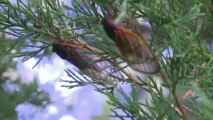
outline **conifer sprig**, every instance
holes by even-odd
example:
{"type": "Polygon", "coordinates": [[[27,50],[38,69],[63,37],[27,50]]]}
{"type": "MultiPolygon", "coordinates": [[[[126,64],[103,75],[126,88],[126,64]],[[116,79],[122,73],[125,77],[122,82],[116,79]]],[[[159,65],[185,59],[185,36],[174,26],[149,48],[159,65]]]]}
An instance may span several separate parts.
{"type": "MultiPolygon", "coordinates": [[[[127,78],[121,81],[127,82],[132,84],[132,92],[128,96],[121,87],[116,87],[115,83],[108,81],[109,84],[105,84],[95,81],[89,80],[82,80],[71,71],[67,70],[67,74],[72,78],[77,78],[65,87],[73,88],[90,84],[94,85],[97,91],[105,95],[109,98],[108,102],[112,107],[112,117],[136,119],[211,119],[211,114],[213,110],[211,106],[212,99],[213,59],[211,50],[206,41],[213,37],[211,28],[213,27],[212,2],[209,0],[204,1],[195,0],[191,1],[185,0],[134,0],[130,1],[116,0],[103,1],[97,0],[71,0],[72,6],[65,5],[58,0],[41,0],[29,1],[25,3],[19,0],[14,4],[8,0],[0,1],[0,31],[13,36],[15,38],[12,42],[11,47],[7,50],[18,49],[16,56],[23,57],[23,62],[33,57],[38,57],[40,62],[41,58],[50,53],[50,46],[63,37],[65,41],[73,40],[77,36],[82,38],[89,45],[99,50],[91,53],[100,56],[102,61],[110,61],[112,66],[118,68],[117,71],[127,70],[116,63],[124,63],[123,56],[118,52],[114,42],[107,37],[100,22],[106,14],[108,10],[115,10],[124,17],[130,16],[134,19],[141,16],[144,20],[148,20],[152,27],[152,39],[150,44],[154,49],[155,54],[160,58],[159,61],[161,66],[169,80],[168,96],[164,95],[163,87],[158,87],[156,77],[152,76],[146,79],[149,81],[143,81],[134,74],[128,72],[124,72],[127,78]],[[138,96],[138,88],[145,89],[152,98],[145,102],[141,102],[138,96]],[[170,46],[173,51],[173,55],[168,58],[163,55],[162,51],[170,46]],[[186,90],[191,90],[195,92],[196,96],[191,96],[183,97],[186,90]],[[121,98],[115,95],[112,91],[117,91],[121,98]],[[126,2],[126,7],[122,6],[122,2],[126,2]],[[133,78],[141,82],[132,82],[133,78]],[[32,50],[25,50],[26,47],[32,50]],[[122,114],[118,112],[122,110],[122,114]]],[[[100,62],[99,60],[90,62],[93,64],[100,62]]],[[[147,98],[143,95],[143,99],[147,98]]]]}

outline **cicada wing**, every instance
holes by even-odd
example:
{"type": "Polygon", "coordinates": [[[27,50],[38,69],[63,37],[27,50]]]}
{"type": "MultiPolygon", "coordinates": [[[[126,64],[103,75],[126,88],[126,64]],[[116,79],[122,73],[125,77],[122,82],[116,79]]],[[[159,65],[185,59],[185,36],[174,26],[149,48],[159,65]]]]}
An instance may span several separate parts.
{"type": "Polygon", "coordinates": [[[130,64],[131,67],[135,70],[142,73],[149,74],[154,74],[159,72],[160,70],[160,65],[159,64],[155,59],[154,57],[153,59],[151,59],[143,63],[139,64],[130,64]]]}
{"type": "Polygon", "coordinates": [[[153,51],[152,50],[146,41],[142,38],[128,30],[123,28],[118,28],[116,31],[116,41],[117,45],[124,57],[127,61],[130,66],[135,70],[140,72],[150,74],[159,72],[160,67],[158,62],[157,61],[153,51]]]}
{"type": "Polygon", "coordinates": [[[100,73],[102,77],[102,78],[106,78],[112,81],[119,81],[123,79],[124,77],[122,73],[122,72],[119,71],[117,67],[110,62],[108,61],[101,61],[97,64],[101,67],[102,71],[100,73]]]}

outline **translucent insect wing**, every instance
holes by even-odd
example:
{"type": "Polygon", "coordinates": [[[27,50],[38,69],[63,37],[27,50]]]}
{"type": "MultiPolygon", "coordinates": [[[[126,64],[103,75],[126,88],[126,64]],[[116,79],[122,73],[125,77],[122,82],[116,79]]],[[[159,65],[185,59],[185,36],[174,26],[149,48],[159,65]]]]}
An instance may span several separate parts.
{"type": "Polygon", "coordinates": [[[116,33],[116,39],[117,45],[120,50],[131,67],[137,71],[148,74],[156,73],[159,72],[160,68],[153,51],[152,50],[146,41],[142,38],[128,30],[124,28],[117,28],[116,33]]]}

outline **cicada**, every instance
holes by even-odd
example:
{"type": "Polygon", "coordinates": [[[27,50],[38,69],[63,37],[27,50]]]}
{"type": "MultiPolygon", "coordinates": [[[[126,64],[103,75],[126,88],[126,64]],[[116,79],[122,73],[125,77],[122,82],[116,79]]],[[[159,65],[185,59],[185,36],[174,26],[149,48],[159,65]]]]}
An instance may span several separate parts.
{"type": "MultiPolygon", "coordinates": [[[[146,40],[143,39],[142,35],[139,35],[135,33],[133,27],[127,25],[123,23],[121,23],[115,24],[114,19],[114,17],[110,16],[105,16],[102,21],[103,27],[106,33],[116,44],[119,50],[128,64],[130,65],[130,67],[139,72],[147,74],[151,74],[158,73],[160,70],[160,65],[158,62],[153,50],[152,49],[149,45],[146,40]]],[[[133,26],[136,27],[138,26],[133,26]]]]}
{"type": "Polygon", "coordinates": [[[119,81],[124,78],[123,77],[122,73],[116,70],[116,69],[109,61],[105,60],[101,60],[102,57],[96,54],[94,54],[95,48],[94,48],[90,46],[84,41],[79,37],[74,40],[70,41],[66,41],[62,40],[54,42],[52,46],[52,51],[57,53],[58,56],[74,65],[86,75],[97,81],[107,79],[115,81],[119,81]]]}

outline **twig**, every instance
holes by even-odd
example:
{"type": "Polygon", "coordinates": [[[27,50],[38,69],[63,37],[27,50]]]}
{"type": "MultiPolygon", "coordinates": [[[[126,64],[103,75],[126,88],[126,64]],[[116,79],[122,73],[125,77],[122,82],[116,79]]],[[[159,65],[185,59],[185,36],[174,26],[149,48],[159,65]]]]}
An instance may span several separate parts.
{"type": "Polygon", "coordinates": [[[186,110],[190,112],[200,120],[203,120],[200,116],[195,113],[194,111],[182,104],[180,105],[186,110]]]}
{"type": "MultiPolygon", "coordinates": [[[[177,96],[175,93],[172,93],[173,96],[175,100],[178,107],[177,109],[175,106],[175,110],[179,112],[178,113],[178,115],[182,118],[186,120],[188,120],[188,119],[185,113],[182,108],[177,96]],[[182,114],[179,113],[180,111],[182,114]]],[[[168,79],[169,80],[167,76],[163,70],[162,68],[160,71],[160,74],[164,82],[168,87],[169,85],[168,79]]]]}

